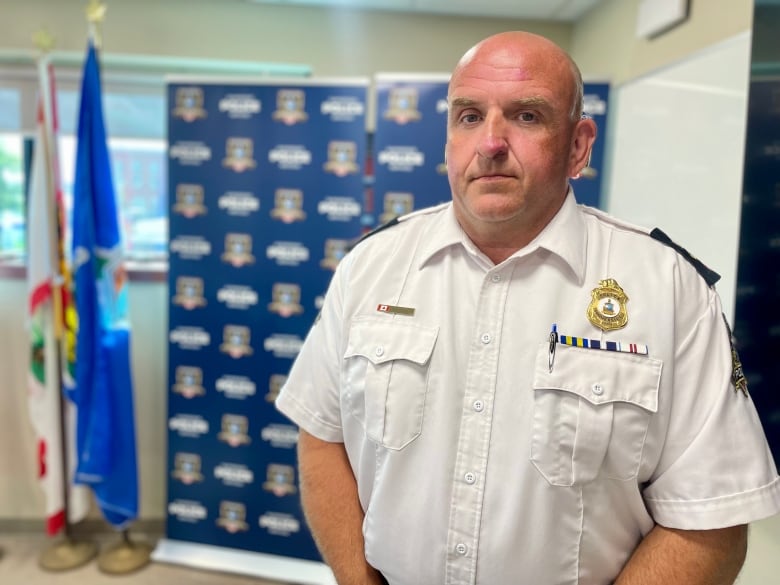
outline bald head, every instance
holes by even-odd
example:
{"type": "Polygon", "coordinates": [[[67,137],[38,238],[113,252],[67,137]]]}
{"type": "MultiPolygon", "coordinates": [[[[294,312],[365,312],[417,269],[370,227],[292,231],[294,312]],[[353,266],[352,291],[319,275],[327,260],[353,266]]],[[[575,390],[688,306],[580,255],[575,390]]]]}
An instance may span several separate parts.
{"type": "Polygon", "coordinates": [[[570,93],[572,102],[571,115],[572,122],[579,120],[582,114],[583,102],[583,84],[581,74],[578,67],[568,54],[557,45],[545,37],[522,31],[513,31],[496,34],[483,40],[466,52],[453,70],[450,83],[451,88],[461,73],[470,66],[478,62],[490,63],[502,67],[516,67],[520,64],[527,63],[543,67],[547,74],[559,77],[563,87],[570,93]]]}

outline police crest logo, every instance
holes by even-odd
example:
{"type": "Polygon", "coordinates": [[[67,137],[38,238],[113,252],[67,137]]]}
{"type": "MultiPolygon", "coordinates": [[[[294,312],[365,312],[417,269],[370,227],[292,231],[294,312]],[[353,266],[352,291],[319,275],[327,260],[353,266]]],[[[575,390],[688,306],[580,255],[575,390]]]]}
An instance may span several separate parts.
{"type": "Polygon", "coordinates": [[[275,191],[274,201],[275,205],[271,212],[271,217],[280,220],[284,223],[292,223],[296,221],[302,221],[307,217],[303,209],[303,192],[298,189],[280,188],[275,191]]]}
{"type": "Polygon", "coordinates": [[[269,464],[267,468],[266,480],[263,484],[263,489],[270,492],[279,497],[296,493],[297,491],[295,484],[294,468],[288,465],[274,464],[269,464]]]}
{"type": "Polygon", "coordinates": [[[250,444],[251,440],[248,434],[248,420],[246,416],[230,414],[223,414],[221,421],[221,430],[218,435],[218,439],[233,447],[250,444]]]}
{"type": "Polygon", "coordinates": [[[325,269],[334,270],[343,257],[346,255],[349,241],[341,239],[326,239],[324,246],[324,258],[320,261],[320,266],[325,269]]]}
{"type": "Polygon", "coordinates": [[[274,283],[272,290],[272,301],[268,306],[268,310],[285,318],[291,316],[300,314],[304,311],[300,303],[301,292],[299,285],[286,283],[274,283]]]}
{"type": "Polygon", "coordinates": [[[222,165],[237,172],[241,172],[256,167],[256,162],[253,158],[253,140],[249,138],[244,138],[232,137],[227,139],[226,146],[226,155],[222,165]]]}
{"type": "Polygon", "coordinates": [[[388,109],[384,112],[383,117],[399,124],[405,124],[412,121],[417,121],[421,119],[421,113],[417,110],[419,98],[417,89],[412,87],[399,87],[390,89],[388,100],[388,109]]]}
{"type": "Polygon", "coordinates": [[[223,329],[223,342],[220,346],[220,351],[227,354],[236,359],[253,354],[253,350],[250,344],[250,331],[247,326],[233,325],[225,325],[223,329]]]}
{"type": "Polygon", "coordinates": [[[172,388],[174,393],[179,394],[186,398],[191,398],[205,394],[205,390],[202,384],[203,376],[202,369],[198,367],[188,366],[177,366],[175,372],[175,383],[172,388]]]}
{"type": "Polygon", "coordinates": [[[265,396],[265,400],[268,402],[274,402],[278,396],[283,386],[287,379],[287,376],[282,374],[274,374],[270,376],[269,383],[269,392],[265,396]]]}
{"type": "Polygon", "coordinates": [[[173,211],[189,219],[201,215],[205,215],[207,210],[204,204],[204,190],[202,186],[197,184],[179,184],[176,188],[176,201],[173,207],[173,211]]]}
{"type": "Polygon", "coordinates": [[[185,484],[191,484],[203,481],[203,476],[201,472],[201,458],[198,454],[177,452],[174,457],[174,469],[172,476],[185,484]]]}
{"type": "Polygon", "coordinates": [[[330,141],[328,144],[328,160],[324,166],[324,170],[340,177],[359,172],[359,167],[356,163],[357,157],[357,147],[355,142],[345,141],[330,141]]]}
{"type": "Polygon", "coordinates": [[[255,262],[255,258],[252,252],[252,236],[249,234],[233,233],[228,233],[225,238],[225,250],[221,257],[223,261],[228,263],[237,268],[255,262]]]}
{"type": "Polygon", "coordinates": [[[397,217],[410,212],[414,209],[414,197],[411,193],[403,192],[387,192],[384,197],[383,202],[383,212],[380,216],[380,223],[385,223],[397,217]]]}
{"type": "Polygon", "coordinates": [[[208,112],[203,108],[204,100],[204,96],[202,88],[196,87],[182,87],[176,89],[175,100],[175,106],[173,110],[173,116],[181,119],[188,123],[206,117],[208,112]]]}
{"type": "Polygon", "coordinates": [[[281,89],[277,92],[276,105],[276,109],[272,114],[272,119],[283,123],[287,125],[293,125],[297,123],[304,122],[309,118],[305,110],[305,96],[304,91],[291,89],[281,89]]]}
{"type": "Polygon", "coordinates": [[[225,529],[228,533],[234,533],[246,531],[249,527],[245,520],[246,518],[246,506],[242,503],[222,500],[219,506],[219,517],[216,522],[218,526],[225,529]]]}
{"type": "Polygon", "coordinates": [[[206,301],[203,295],[204,289],[203,279],[198,277],[181,276],[176,279],[176,293],[172,300],[174,304],[178,305],[188,310],[206,306],[206,301]]]}
{"type": "Polygon", "coordinates": [[[616,330],[625,326],[628,322],[627,305],[628,297],[615,279],[608,278],[599,282],[599,286],[591,291],[592,300],[587,309],[587,317],[592,324],[604,331],[616,330]]]}

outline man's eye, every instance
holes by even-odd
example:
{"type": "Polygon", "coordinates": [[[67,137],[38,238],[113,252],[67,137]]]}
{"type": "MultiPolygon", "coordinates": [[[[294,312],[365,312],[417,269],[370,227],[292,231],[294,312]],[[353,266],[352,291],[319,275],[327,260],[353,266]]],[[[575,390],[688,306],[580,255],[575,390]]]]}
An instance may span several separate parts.
{"type": "Polygon", "coordinates": [[[468,114],[464,114],[460,117],[460,121],[466,123],[474,123],[478,121],[479,120],[479,116],[478,114],[470,113],[466,113],[468,114]]]}
{"type": "Polygon", "coordinates": [[[519,114],[518,118],[520,121],[527,122],[531,122],[536,121],[537,118],[535,114],[530,112],[523,112],[519,114]]]}

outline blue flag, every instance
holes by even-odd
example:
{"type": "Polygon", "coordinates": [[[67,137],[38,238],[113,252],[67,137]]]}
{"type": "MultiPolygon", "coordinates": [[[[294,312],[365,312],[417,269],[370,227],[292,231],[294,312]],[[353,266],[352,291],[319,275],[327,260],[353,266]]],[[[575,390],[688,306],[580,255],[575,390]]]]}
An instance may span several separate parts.
{"type": "Polygon", "coordinates": [[[77,408],[77,426],[76,435],[77,457],[76,482],[90,485],[103,515],[112,526],[122,529],[138,516],[138,486],[132,386],[130,364],[130,337],[127,316],[127,298],[126,275],[123,268],[121,241],[103,116],[100,74],[96,50],[90,41],[83,73],[78,126],[73,215],[73,251],[74,283],[78,329],[76,341],[75,386],[69,393],[77,408]]]}

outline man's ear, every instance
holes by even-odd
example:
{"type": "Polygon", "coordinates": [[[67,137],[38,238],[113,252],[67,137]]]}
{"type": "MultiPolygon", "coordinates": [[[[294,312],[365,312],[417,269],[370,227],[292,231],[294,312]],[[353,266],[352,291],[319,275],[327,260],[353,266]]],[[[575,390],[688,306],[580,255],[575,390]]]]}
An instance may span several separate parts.
{"type": "Polygon", "coordinates": [[[590,118],[583,118],[577,122],[573,131],[568,172],[568,175],[573,178],[578,178],[584,169],[589,166],[592,149],[594,143],[597,135],[597,128],[595,122],[590,118]]]}

